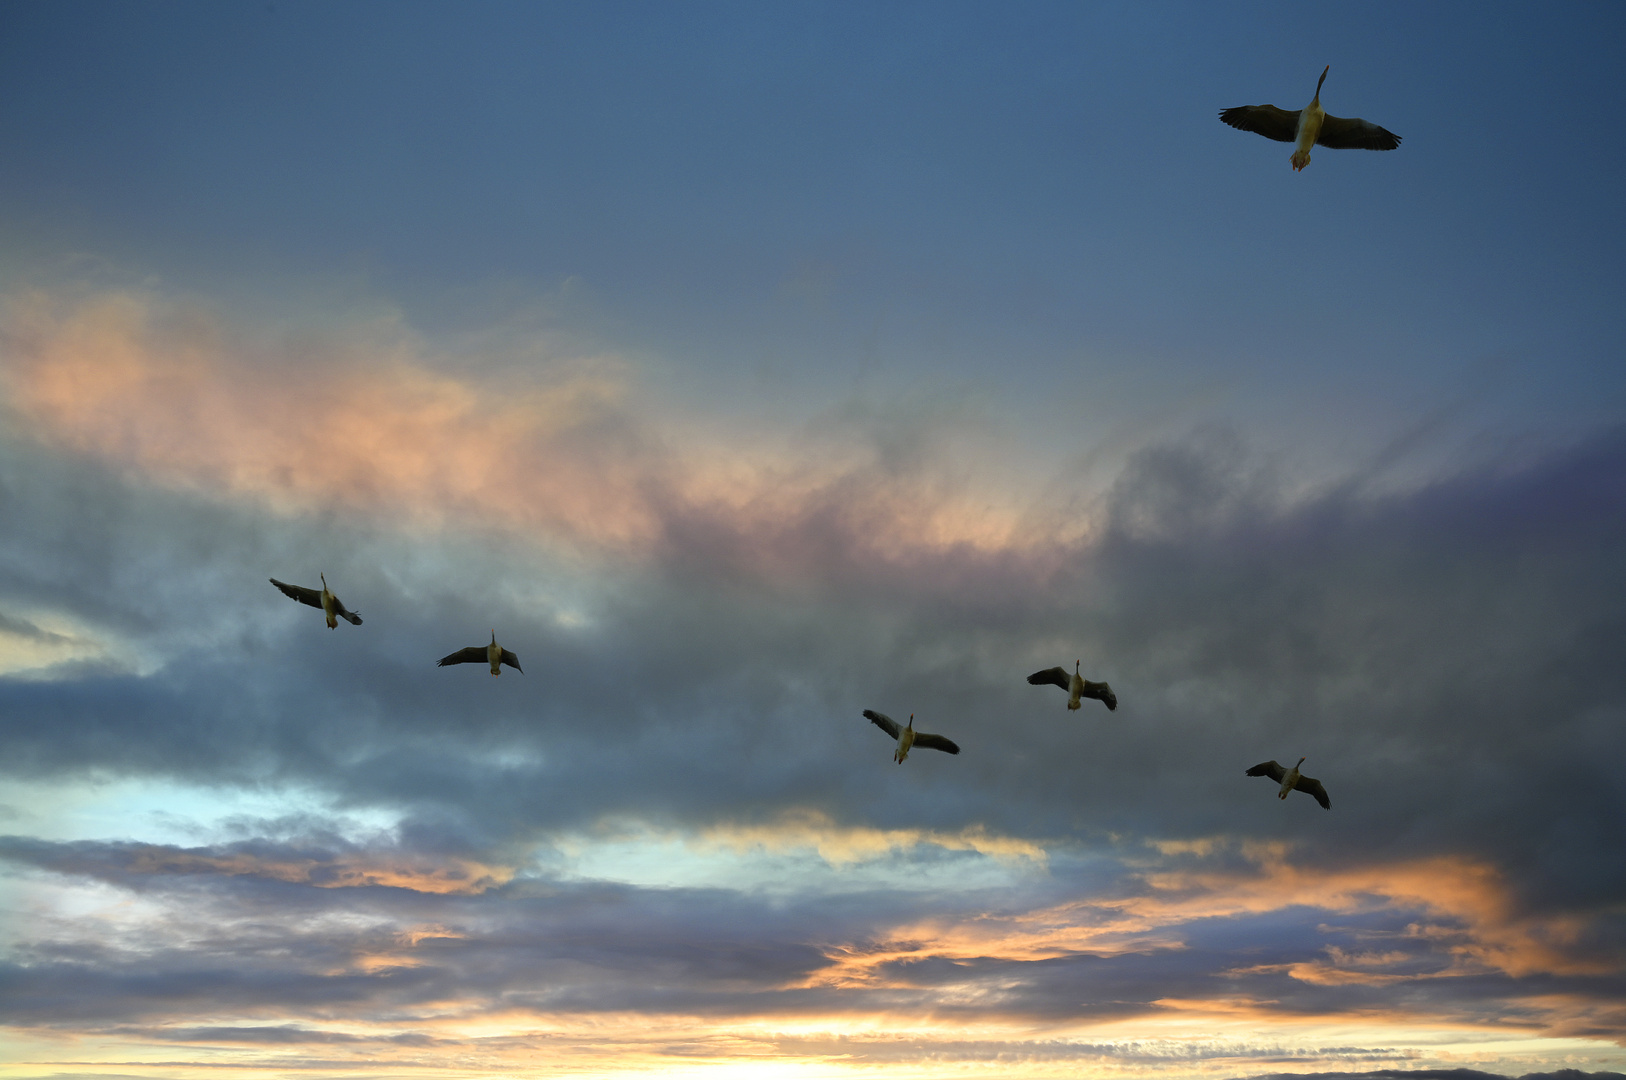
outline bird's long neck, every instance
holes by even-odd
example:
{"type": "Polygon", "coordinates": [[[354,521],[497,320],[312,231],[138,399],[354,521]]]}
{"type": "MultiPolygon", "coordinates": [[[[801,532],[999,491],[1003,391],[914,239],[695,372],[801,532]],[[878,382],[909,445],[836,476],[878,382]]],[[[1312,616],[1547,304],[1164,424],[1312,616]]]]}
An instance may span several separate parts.
{"type": "Polygon", "coordinates": [[[1319,92],[1330,69],[1330,64],[1324,70],[1322,75],[1318,81],[1315,94],[1312,100],[1312,106],[1319,104],[1319,92]]]}

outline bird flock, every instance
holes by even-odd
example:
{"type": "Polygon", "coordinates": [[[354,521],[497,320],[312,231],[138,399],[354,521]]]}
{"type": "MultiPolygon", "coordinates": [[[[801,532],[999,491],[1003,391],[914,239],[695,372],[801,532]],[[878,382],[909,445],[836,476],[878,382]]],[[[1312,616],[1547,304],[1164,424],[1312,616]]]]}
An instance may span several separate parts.
{"type": "MultiPolygon", "coordinates": [[[[1269,104],[1226,108],[1219,113],[1220,120],[1231,127],[1296,145],[1290,160],[1294,172],[1302,171],[1310,162],[1312,145],[1338,149],[1394,150],[1402,139],[1384,128],[1360,118],[1348,119],[1328,115],[1320,104],[1320,93],[1331,65],[1323,70],[1310,103],[1301,110],[1288,111],[1269,104]]],[[[1067,710],[1080,710],[1084,698],[1101,701],[1109,711],[1116,711],[1119,700],[1107,682],[1084,679],[1080,659],[1071,673],[1060,665],[1027,675],[1029,685],[1054,685],[1068,693],[1067,710]]],[[[945,736],[915,730],[913,712],[903,726],[882,712],[866,708],[861,714],[896,743],[892,759],[901,765],[915,747],[959,755],[960,746],[945,736]]],[[[1264,776],[1279,784],[1278,797],[1284,801],[1294,789],[1310,795],[1325,809],[1330,809],[1330,798],[1321,782],[1300,772],[1304,756],[1290,769],[1271,759],[1246,769],[1246,776],[1264,776]]],[[[323,572],[320,590],[269,579],[285,596],[322,611],[331,630],[341,618],[359,627],[363,621],[359,614],[348,609],[330,589],[323,572]]],[[[516,654],[498,644],[494,628],[489,643],[461,648],[436,661],[440,667],[471,663],[487,664],[492,677],[500,676],[502,665],[523,672],[516,654]]]]}
{"type": "MultiPolygon", "coordinates": [[[[1030,685],[1054,685],[1068,692],[1067,709],[1078,710],[1084,697],[1101,701],[1111,712],[1117,710],[1118,698],[1107,682],[1086,680],[1081,673],[1081,661],[1075,661],[1075,670],[1069,674],[1061,665],[1038,671],[1026,677],[1030,685]]],[[[914,713],[903,726],[882,712],[866,708],[861,714],[895,741],[894,761],[902,765],[913,748],[936,750],[958,756],[961,747],[946,736],[914,730],[914,713]]],[[[289,584],[271,577],[270,582],[291,599],[323,611],[329,629],[335,629],[339,618],[359,626],[363,621],[359,613],[348,610],[330,588],[323,573],[321,590],[289,584]]],[[[489,644],[469,646],[446,655],[436,662],[441,667],[470,663],[486,663],[493,677],[499,676],[502,665],[523,672],[516,653],[499,645],[493,628],[489,644]]],[[[1283,799],[1294,789],[1310,793],[1325,809],[1331,806],[1321,782],[1300,774],[1299,764],[1286,771],[1274,759],[1247,769],[1247,776],[1268,776],[1281,785],[1279,795],[1283,799]]]]}

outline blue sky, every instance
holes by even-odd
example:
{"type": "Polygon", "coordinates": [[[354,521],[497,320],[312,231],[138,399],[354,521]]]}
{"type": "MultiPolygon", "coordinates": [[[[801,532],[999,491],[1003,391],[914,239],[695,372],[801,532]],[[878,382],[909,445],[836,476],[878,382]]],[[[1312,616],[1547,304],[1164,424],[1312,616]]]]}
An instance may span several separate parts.
{"type": "Polygon", "coordinates": [[[1202,1076],[1460,1066],[1505,1073],[1623,1068],[1622,899],[1626,489],[1622,148],[1594,130],[1612,95],[1625,16],[1614,6],[732,5],[287,4],[0,4],[0,817],[3,1076],[426,1071],[430,1074],[717,1072],[1202,1076]],[[1324,106],[1400,133],[1396,152],[1322,151],[1298,174],[1279,145],[1219,123],[1228,105],[1303,106],[1327,64],[1324,106]],[[917,717],[965,749],[895,763],[862,708],[917,717]],[[1123,704],[1074,712],[1026,673],[1078,658],[1123,704]],[[330,630],[265,580],[317,585],[320,571],[365,623],[330,630]],[[1334,809],[1242,776],[1252,763],[1306,755],[1334,809]],[[525,673],[435,668],[434,659],[495,632],[525,673]]]}

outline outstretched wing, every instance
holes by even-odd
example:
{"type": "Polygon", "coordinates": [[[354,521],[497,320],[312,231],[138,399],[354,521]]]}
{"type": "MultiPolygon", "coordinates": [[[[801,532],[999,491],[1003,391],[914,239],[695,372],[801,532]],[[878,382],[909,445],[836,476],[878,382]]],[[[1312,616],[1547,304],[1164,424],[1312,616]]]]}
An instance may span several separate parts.
{"type": "MultiPolygon", "coordinates": [[[[1301,110],[1288,111],[1268,105],[1235,107],[1222,110],[1218,116],[1224,123],[1240,130],[1256,133],[1273,140],[1283,142],[1292,142],[1296,139],[1301,110]]],[[[1327,123],[1333,119],[1328,116],[1327,123]]]]}
{"type": "MultiPolygon", "coordinates": [[[[346,608],[336,595],[334,597],[335,613],[338,617],[345,619],[354,625],[361,625],[363,621],[358,613],[352,612],[346,608]]],[[[318,598],[318,606],[320,606],[320,602],[318,598]]]]}
{"type": "Polygon", "coordinates": [[[1027,677],[1027,681],[1033,685],[1041,685],[1052,684],[1070,692],[1071,686],[1071,674],[1061,667],[1056,667],[1036,672],[1027,677]]]}
{"type": "Polygon", "coordinates": [[[500,664],[509,666],[523,673],[515,653],[510,650],[503,649],[500,658],[500,664]]]}
{"type": "Polygon", "coordinates": [[[1323,786],[1319,780],[1306,777],[1301,775],[1295,785],[1296,790],[1302,791],[1313,796],[1324,809],[1330,809],[1330,800],[1323,786]]]}
{"type": "Polygon", "coordinates": [[[1318,145],[1334,149],[1361,149],[1385,151],[1396,149],[1400,144],[1402,138],[1377,125],[1358,118],[1348,119],[1327,115],[1316,141],[1318,145]]]}
{"type": "Polygon", "coordinates": [[[1092,682],[1085,680],[1082,696],[1102,701],[1109,709],[1115,711],[1117,704],[1117,697],[1106,682],[1092,682]]]}
{"type": "Polygon", "coordinates": [[[437,666],[445,666],[463,663],[487,663],[487,650],[485,646],[471,646],[448,655],[438,661],[437,666]]]}
{"type": "Polygon", "coordinates": [[[1249,776],[1267,776],[1275,782],[1280,783],[1285,775],[1285,771],[1274,759],[1249,768],[1245,774],[1249,776]]]}
{"type": "Polygon", "coordinates": [[[940,735],[916,732],[913,744],[913,748],[925,748],[937,750],[952,754],[958,754],[961,750],[954,742],[940,735]]]}
{"type": "MultiPolygon", "coordinates": [[[[895,740],[899,737],[902,728],[893,720],[884,714],[865,708],[862,715],[884,731],[895,740]]],[[[915,744],[919,745],[920,737],[917,733],[915,744]]]]}
{"type": "Polygon", "coordinates": [[[322,607],[321,594],[319,590],[288,584],[273,578],[268,580],[288,597],[307,605],[320,609],[322,607]]]}

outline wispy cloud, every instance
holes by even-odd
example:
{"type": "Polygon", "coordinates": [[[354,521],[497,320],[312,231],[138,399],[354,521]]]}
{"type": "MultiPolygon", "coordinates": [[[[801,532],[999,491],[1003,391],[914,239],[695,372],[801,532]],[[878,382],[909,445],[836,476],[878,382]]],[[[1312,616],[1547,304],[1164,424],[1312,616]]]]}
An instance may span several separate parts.
{"type": "Polygon", "coordinates": [[[773,572],[796,572],[835,545],[885,563],[954,548],[984,550],[1026,545],[1020,503],[966,488],[896,434],[879,441],[860,425],[808,443],[732,433],[723,423],[708,433],[693,418],[668,416],[631,364],[611,356],[560,356],[524,364],[440,354],[400,323],[367,324],[343,333],[274,334],[234,324],[213,310],[148,294],[117,292],[86,296],[35,291],[7,297],[0,309],[4,383],[14,422],[50,446],[92,456],[152,481],[256,501],[285,512],[339,508],[428,525],[487,523],[575,549],[638,555],[671,548],[773,572]]]}

